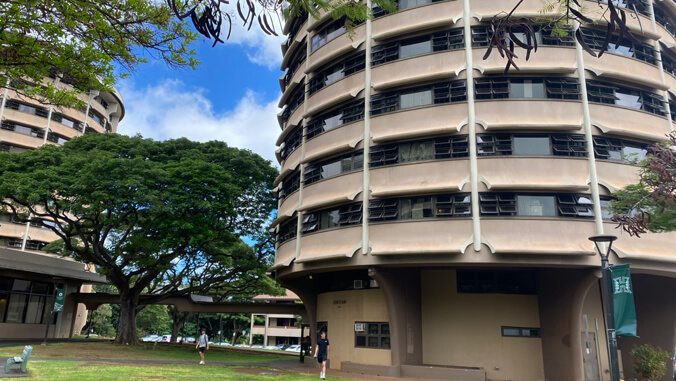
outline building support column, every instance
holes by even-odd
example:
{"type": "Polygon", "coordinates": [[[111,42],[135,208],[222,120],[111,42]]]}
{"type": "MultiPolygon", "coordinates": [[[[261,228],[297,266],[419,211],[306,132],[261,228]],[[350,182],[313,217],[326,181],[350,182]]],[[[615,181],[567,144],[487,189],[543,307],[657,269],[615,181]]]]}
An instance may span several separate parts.
{"type": "Polygon", "coordinates": [[[538,304],[539,302],[543,361],[545,377],[548,381],[585,381],[582,348],[582,312],[585,298],[590,288],[597,283],[601,276],[600,271],[593,269],[586,270],[572,269],[568,270],[544,269],[540,272],[538,304]]]}
{"type": "Polygon", "coordinates": [[[263,345],[266,346],[268,346],[269,332],[268,334],[269,322],[270,322],[268,314],[265,314],[265,326],[264,337],[264,341],[263,345]]]}
{"type": "Polygon", "coordinates": [[[301,300],[306,310],[306,316],[302,316],[303,320],[309,324],[309,333],[311,340],[311,348],[313,352],[317,341],[317,296],[316,287],[313,280],[306,276],[300,278],[288,280],[279,280],[277,281],[281,286],[294,292],[301,300]]]}
{"type": "Polygon", "coordinates": [[[387,306],[390,329],[390,337],[392,366],[397,367],[403,365],[422,365],[423,360],[422,345],[422,319],[421,282],[419,269],[397,268],[369,268],[368,273],[370,277],[376,280],[384,295],[387,306]]]}

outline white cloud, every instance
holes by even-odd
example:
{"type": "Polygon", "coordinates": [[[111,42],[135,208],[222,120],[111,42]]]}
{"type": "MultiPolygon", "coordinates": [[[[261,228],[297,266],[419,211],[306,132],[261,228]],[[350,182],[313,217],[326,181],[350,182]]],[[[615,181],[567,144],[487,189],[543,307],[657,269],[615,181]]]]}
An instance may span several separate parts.
{"type": "Polygon", "coordinates": [[[205,95],[205,89],[190,89],[178,79],[167,79],[156,85],[138,89],[134,88],[133,82],[120,83],[119,90],[124,95],[126,115],[118,127],[118,133],[128,135],[138,134],[157,140],[185,137],[191,140],[199,141],[222,140],[230,146],[249,149],[276,164],[274,152],[276,140],[280,130],[277,123],[278,99],[268,103],[260,103],[260,96],[249,89],[233,109],[220,114],[214,111],[212,103],[205,95]]]}
{"type": "MultiPolygon", "coordinates": [[[[237,14],[232,17],[233,24],[230,39],[226,40],[227,32],[227,27],[224,27],[221,36],[225,43],[238,45],[246,47],[248,51],[247,56],[250,61],[256,64],[272,69],[279,69],[282,59],[281,44],[286,40],[281,31],[283,27],[283,22],[280,23],[275,16],[269,18],[274,20],[275,31],[279,36],[267,35],[260,29],[257,18],[249,31],[242,25],[242,21],[237,14]]],[[[244,2],[243,7],[246,6],[244,2]]]]}

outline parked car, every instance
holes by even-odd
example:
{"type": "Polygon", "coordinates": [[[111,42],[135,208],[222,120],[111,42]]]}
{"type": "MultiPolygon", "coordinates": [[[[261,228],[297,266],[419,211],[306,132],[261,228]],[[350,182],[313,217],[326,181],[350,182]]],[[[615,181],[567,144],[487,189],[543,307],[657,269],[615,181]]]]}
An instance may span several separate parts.
{"type": "Polygon", "coordinates": [[[277,346],[264,346],[263,349],[268,350],[278,350],[277,346]]]}
{"type": "Polygon", "coordinates": [[[153,342],[158,340],[159,336],[157,335],[148,335],[140,339],[141,341],[146,342],[153,342]]]}
{"type": "Polygon", "coordinates": [[[160,342],[171,342],[171,335],[162,335],[155,341],[160,342]]]}
{"type": "Polygon", "coordinates": [[[288,344],[281,344],[276,346],[276,348],[279,350],[285,350],[289,347],[291,346],[288,344]]]}
{"type": "Polygon", "coordinates": [[[214,344],[214,345],[219,346],[230,346],[232,345],[228,342],[217,342],[215,343],[214,344]]]}
{"type": "Polygon", "coordinates": [[[290,345],[285,351],[294,352],[298,352],[298,354],[301,350],[301,346],[299,345],[290,345]]]}
{"type": "Polygon", "coordinates": [[[195,343],[196,341],[197,340],[193,337],[189,337],[184,340],[188,343],[195,343]]]}

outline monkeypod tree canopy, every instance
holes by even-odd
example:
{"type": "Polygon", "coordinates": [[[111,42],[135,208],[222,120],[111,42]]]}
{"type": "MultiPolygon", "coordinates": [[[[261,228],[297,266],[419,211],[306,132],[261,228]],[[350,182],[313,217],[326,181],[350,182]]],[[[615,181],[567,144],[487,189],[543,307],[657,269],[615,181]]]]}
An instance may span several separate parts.
{"type": "MultiPolygon", "coordinates": [[[[261,232],[275,207],[271,187],[277,172],[268,161],[249,151],[229,147],[223,142],[200,143],[182,139],[159,142],[147,139],[110,134],[93,134],[76,138],[61,146],[47,146],[20,154],[0,152],[0,197],[7,211],[18,214],[20,218],[53,221],[47,225],[62,239],[47,247],[80,261],[93,263],[120,291],[121,317],[119,342],[136,342],[135,317],[138,307],[138,295],[149,290],[153,282],[169,271],[191,277],[205,271],[213,271],[212,283],[237,279],[259,267],[264,260],[252,250],[242,250],[240,236],[255,236],[261,232]]],[[[186,290],[201,291],[206,284],[185,286],[191,282],[178,280],[173,287],[159,287],[162,291],[158,298],[186,290]]]]}

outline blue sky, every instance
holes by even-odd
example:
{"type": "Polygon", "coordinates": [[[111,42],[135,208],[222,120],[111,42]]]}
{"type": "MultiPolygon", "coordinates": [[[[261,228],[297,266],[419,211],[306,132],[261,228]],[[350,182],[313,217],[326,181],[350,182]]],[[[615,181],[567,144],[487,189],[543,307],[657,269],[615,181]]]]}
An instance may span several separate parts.
{"type": "Polygon", "coordinates": [[[212,48],[210,41],[202,40],[195,45],[201,63],[196,69],[174,70],[159,62],[150,62],[141,66],[131,77],[120,81],[116,85],[124,100],[126,115],[118,127],[118,133],[132,135],[139,133],[143,136],[159,140],[183,137],[198,141],[221,140],[232,146],[250,149],[277,164],[274,158],[275,142],[280,130],[276,119],[278,99],[281,95],[278,79],[283,73],[279,68],[282,59],[280,45],[284,37],[267,36],[254,26],[249,32],[234,25],[231,38],[223,44],[218,44],[212,48]]]}

